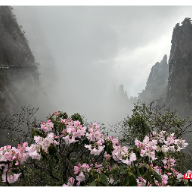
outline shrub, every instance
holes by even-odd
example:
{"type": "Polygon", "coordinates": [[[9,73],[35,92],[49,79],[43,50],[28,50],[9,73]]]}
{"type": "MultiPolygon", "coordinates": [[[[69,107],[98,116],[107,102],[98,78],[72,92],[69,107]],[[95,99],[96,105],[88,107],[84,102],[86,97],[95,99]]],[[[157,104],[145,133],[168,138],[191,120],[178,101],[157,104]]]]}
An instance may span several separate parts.
{"type": "Polygon", "coordinates": [[[101,133],[99,125],[95,122],[88,126],[84,126],[82,118],[79,114],[74,114],[70,119],[66,113],[58,112],[54,112],[47,121],[41,123],[41,128],[33,129],[32,134],[34,141],[29,147],[27,142],[19,144],[17,148],[8,145],[0,148],[0,163],[3,185],[33,185],[37,186],[41,185],[62,186],[130,186],[163,186],[168,185],[175,186],[192,185],[190,180],[183,180],[183,175],[174,169],[175,163],[173,155],[188,145],[184,140],[176,138],[174,133],[170,134],[165,131],[161,131],[158,133],[154,131],[149,135],[144,137],[142,142],[135,138],[135,144],[132,149],[125,146],[120,145],[118,139],[111,136],[106,136],[101,133]]]}

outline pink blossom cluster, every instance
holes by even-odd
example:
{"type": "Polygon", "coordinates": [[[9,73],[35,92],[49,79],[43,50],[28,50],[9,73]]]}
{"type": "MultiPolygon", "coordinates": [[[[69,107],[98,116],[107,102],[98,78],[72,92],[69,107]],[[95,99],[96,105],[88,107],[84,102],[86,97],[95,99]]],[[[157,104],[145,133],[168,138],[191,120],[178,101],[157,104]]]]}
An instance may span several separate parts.
{"type": "MultiPolygon", "coordinates": [[[[162,176],[161,174],[162,181],[161,186],[166,186],[167,182],[168,184],[168,179],[169,179],[168,175],[164,174],[162,176]]],[[[158,181],[155,181],[156,185],[158,185],[157,182],[158,181]]]]}
{"type": "MultiPolygon", "coordinates": [[[[150,168],[151,168],[161,176],[162,181],[160,184],[154,177],[154,182],[156,185],[157,186],[167,186],[168,180],[170,175],[171,176],[172,176],[176,178],[176,177],[178,173],[178,172],[175,171],[175,169],[171,168],[165,170],[170,172],[164,173],[161,167],[159,166],[153,166],[153,164],[151,164],[149,165],[151,166],[147,165],[148,170],[150,166],[150,168]]],[[[146,186],[146,182],[147,182],[145,179],[140,176],[141,177],[139,177],[135,180],[137,180],[137,185],[140,186],[146,186]]],[[[148,180],[147,186],[152,186],[150,182],[148,180]]],[[[138,165],[142,167],[144,164],[140,163],[142,164],[138,165]]]]}
{"type": "Polygon", "coordinates": [[[164,153],[170,151],[179,151],[184,148],[189,144],[184,141],[186,140],[179,139],[175,139],[174,134],[175,133],[173,133],[166,138],[165,131],[161,131],[158,135],[156,132],[153,132],[153,135],[149,136],[145,136],[143,142],[139,141],[140,140],[135,139],[135,144],[137,147],[141,149],[141,155],[142,157],[147,156],[150,158],[151,162],[157,159],[155,156],[155,152],[157,152],[161,151],[164,153]]]}
{"type": "Polygon", "coordinates": [[[136,161],[136,157],[135,153],[131,152],[129,152],[127,147],[125,146],[121,147],[123,146],[115,146],[113,151],[112,154],[114,160],[116,161],[120,161],[128,165],[131,165],[131,162],[136,161]]]}
{"type": "MultiPolygon", "coordinates": [[[[125,146],[119,145],[118,136],[117,138],[113,138],[113,136],[109,136],[104,139],[108,142],[112,142],[113,146],[112,156],[115,161],[122,162],[128,165],[131,165],[131,162],[136,161],[136,157],[135,153],[129,151],[127,147],[125,146]]],[[[106,160],[110,159],[110,155],[105,154],[106,160]]]]}
{"type": "Polygon", "coordinates": [[[74,174],[78,174],[80,172],[85,172],[85,171],[89,172],[90,170],[89,165],[85,163],[84,162],[81,166],[81,163],[78,163],[78,166],[74,166],[74,172],[75,170],[74,174]]]}
{"type": "Polygon", "coordinates": [[[153,136],[151,136],[152,138],[157,139],[158,142],[162,144],[162,148],[159,150],[162,150],[162,152],[173,151],[180,151],[180,150],[185,148],[188,144],[186,141],[181,138],[182,139],[176,139],[176,137],[174,137],[175,132],[166,137],[166,131],[162,131],[158,134],[155,132],[153,132],[153,136]]]}
{"type": "Polygon", "coordinates": [[[18,144],[18,147],[16,148],[9,145],[5,146],[0,148],[0,162],[6,162],[0,164],[0,168],[4,167],[2,176],[3,182],[6,182],[6,176],[9,183],[13,183],[16,182],[20,174],[15,174],[11,172],[12,168],[13,162],[15,162],[14,166],[16,166],[16,169],[19,169],[19,165],[23,164],[28,158],[29,156],[30,158],[40,160],[41,158],[40,149],[44,150],[47,154],[48,153],[48,149],[51,144],[57,145],[59,143],[58,142],[54,140],[54,133],[49,133],[46,138],[43,138],[39,136],[35,136],[34,139],[36,143],[37,144],[33,144],[29,147],[27,142],[25,142],[22,144],[18,144]],[[6,175],[7,173],[7,177],[6,175]]]}
{"type": "MultiPolygon", "coordinates": [[[[144,178],[140,177],[139,176],[137,180],[136,178],[137,184],[139,186],[146,186],[146,182],[147,182],[144,178]]],[[[148,186],[152,186],[149,181],[147,185],[148,186]]]]}
{"type": "MultiPolygon", "coordinates": [[[[77,182],[76,186],[78,187],[79,186],[81,182],[85,181],[85,175],[83,175],[90,171],[89,165],[85,163],[84,162],[81,166],[81,163],[78,163],[78,166],[74,166],[74,172],[75,170],[74,174],[77,175],[76,178],[77,182]]],[[[68,183],[63,185],[63,187],[73,187],[75,179],[73,178],[69,178],[68,181],[68,183]]]]}
{"type": "Polygon", "coordinates": [[[70,144],[72,143],[79,142],[79,139],[84,136],[85,136],[86,128],[86,127],[81,125],[79,121],[74,121],[71,119],[61,119],[61,122],[65,124],[66,127],[67,128],[62,131],[64,137],[62,138],[65,140],[66,144],[70,144]],[[78,140],[75,139],[79,138],[78,139],[78,140]]]}
{"type": "MultiPolygon", "coordinates": [[[[178,173],[177,176],[178,181],[183,181],[186,185],[188,183],[188,179],[183,179],[184,175],[180,173],[178,173]]],[[[187,173],[192,173],[192,171],[190,170],[188,170],[187,173]]],[[[192,179],[189,180],[192,182],[192,179]]]]}
{"type": "MultiPolygon", "coordinates": [[[[162,167],[158,166],[155,166],[153,167],[154,171],[158,173],[161,177],[162,178],[162,182],[160,183],[156,180],[154,179],[155,184],[158,186],[166,186],[168,182],[169,176],[176,178],[178,174],[178,172],[171,166],[174,166],[175,160],[170,157],[169,158],[165,157],[163,161],[162,159],[164,166],[165,170],[166,168],[166,173],[163,172],[162,167]]],[[[153,166],[153,164],[150,165],[153,166]]]]}
{"type": "MultiPolygon", "coordinates": [[[[50,146],[53,145],[59,145],[59,143],[55,140],[62,137],[67,145],[72,143],[81,142],[81,139],[87,139],[89,142],[89,144],[83,146],[88,149],[92,155],[96,156],[101,154],[104,150],[105,147],[112,146],[110,154],[105,151],[104,155],[107,165],[99,165],[95,162],[89,165],[85,163],[78,163],[78,166],[74,166],[74,173],[76,176],[75,180],[73,177],[69,177],[67,185],[64,184],[63,186],[74,186],[75,181],[77,182],[76,185],[79,186],[81,182],[85,181],[85,176],[88,176],[91,169],[94,169],[97,173],[106,169],[112,170],[109,163],[112,158],[119,163],[123,163],[131,167],[133,161],[137,161],[136,154],[125,146],[119,145],[118,138],[114,138],[110,136],[105,137],[100,131],[100,127],[96,122],[91,125],[87,128],[78,121],[74,121],[68,118],[66,119],[62,119],[60,120],[64,128],[61,135],[55,135],[52,131],[54,125],[50,120],[41,123],[41,129],[46,133],[47,133],[45,138],[39,136],[35,136],[34,139],[35,143],[30,146],[29,147],[27,142],[20,145],[16,148],[9,145],[0,148],[0,169],[4,167],[3,171],[2,178],[4,182],[8,181],[9,183],[13,183],[18,180],[20,174],[16,174],[11,171],[14,163],[14,169],[19,169],[19,165],[23,164],[27,159],[28,157],[39,160],[41,159],[41,150],[47,153],[50,146]]],[[[149,136],[146,136],[142,142],[136,139],[135,138],[135,143],[136,147],[140,150],[140,157],[149,157],[151,162],[157,159],[155,155],[156,153],[161,151],[164,153],[170,151],[179,151],[184,148],[188,145],[183,139],[175,139],[174,134],[167,135],[165,131],[161,131],[159,134],[156,132],[149,136]]],[[[162,167],[150,165],[160,176],[161,174],[162,182],[160,183],[154,179],[155,184],[159,186],[165,186],[168,182],[169,176],[172,176],[180,181],[183,175],[177,172],[173,167],[175,164],[175,160],[170,157],[168,158],[166,157],[162,160],[164,168],[166,172],[162,170],[162,167]]],[[[146,181],[143,177],[138,177],[137,182],[138,186],[146,185],[146,181]]],[[[109,183],[115,184],[113,179],[110,175],[108,179],[109,183]]],[[[59,112],[55,112],[51,115],[59,116],[61,114],[59,112]]],[[[148,182],[148,186],[152,185],[148,182]]]]}
{"type": "Polygon", "coordinates": [[[56,111],[53,113],[52,112],[52,116],[60,116],[61,113],[56,111]]]}
{"type": "Polygon", "coordinates": [[[37,145],[39,145],[42,149],[43,150],[47,153],[48,153],[48,149],[52,143],[54,145],[59,145],[59,143],[55,140],[55,136],[54,133],[50,132],[52,133],[48,133],[46,137],[47,138],[43,138],[39,136],[34,136],[34,139],[37,145]]]}
{"type": "Polygon", "coordinates": [[[63,186],[63,187],[67,187],[72,186],[74,185],[75,179],[73,177],[69,177],[68,180],[67,186],[65,183],[63,186]]]}
{"type": "Polygon", "coordinates": [[[48,120],[46,121],[48,122],[41,122],[41,129],[46,133],[52,131],[52,129],[54,125],[51,121],[50,119],[48,120]]]}
{"type": "Polygon", "coordinates": [[[27,159],[29,155],[26,152],[26,151],[28,144],[29,143],[25,142],[22,145],[18,144],[18,147],[16,148],[9,145],[5,146],[0,148],[0,168],[1,170],[4,166],[2,177],[2,181],[5,182],[6,182],[6,179],[9,183],[13,183],[17,181],[20,175],[20,173],[18,174],[16,174],[12,172],[13,166],[13,161],[14,163],[14,169],[19,169],[19,165],[23,164],[27,159]],[[4,163],[1,163],[2,162],[4,163]]]}
{"type": "Polygon", "coordinates": [[[109,153],[108,155],[106,151],[104,154],[104,156],[106,159],[106,161],[110,161],[111,159],[111,155],[109,153]]]}
{"type": "Polygon", "coordinates": [[[94,123],[93,124],[89,126],[88,133],[86,133],[86,136],[90,143],[89,145],[85,145],[85,148],[89,149],[91,154],[95,155],[95,156],[100,154],[103,150],[105,146],[104,144],[103,146],[104,140],[104,136],[105,135],[101,134],[99,125],[96,122],[94,123]]]}
{"type": "Polygon", "coordinates": [[[162,161],[164,165],[164,168],[170,168],[174,166],[175,166],[175,160],[171,158],[171,155],[169,158],[165,157],[164,158],[162,161]]]}
{"type": "Polygon", "coordinates": [[[77,181],[76,186],[79,186],[81,182],[85,181],[85,176],[87,173],[87,176],[91,169],[91,166],[95,171],[100,173],[101,170],[103,166],[102,164],[97,165],[97,163],[96,161],[94,165],[92,164],[90,164],[90,167],[88,164],[84,163],[81,165],[81,163],[78,163],[78,166],[74,166],[74,174],[77,175],[75,179],[71,177],[71,179],[69,176],[67,186],[66,184],[62,185],[66,187],[69,186],[73,186],[75,181],[75,180],[77,181]]]}
{"type": "Polygon", "coordinates": [[[83,182],[85,179],[85,175],[84,174],[88,173],[90,170],[89,165],[85,163],[84,162],[81,166],[81,163],[78,163],[78,166],[74,166],[74,172],[75,170],[74,174],[78,174],[79,173],[78,177],[77,175],[76,178],[77,182],[78,180],[77,185],[78,187],[82,181],[83,182]]]}
{"type": "Polygon", "coordinates": [[[135,139],[135,145],[139,148],[141,149],[140,154],[142,157],[147,156],[151,159],[152,162],[154,160],[158,158],[155,157],[155,150],[158,150],[158,147],[156,146],[157,144],[157,140],[154,139],[150,140],[151,139],[147,136],[146,135],[143,141],[143,142],[138,141],[140,140],[135,139]]]}

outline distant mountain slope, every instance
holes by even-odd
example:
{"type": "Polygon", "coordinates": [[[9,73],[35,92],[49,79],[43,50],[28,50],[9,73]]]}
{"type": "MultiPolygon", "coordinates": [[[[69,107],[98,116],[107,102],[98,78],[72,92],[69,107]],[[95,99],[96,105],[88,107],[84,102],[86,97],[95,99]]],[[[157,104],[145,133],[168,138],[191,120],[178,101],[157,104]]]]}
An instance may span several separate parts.
{"type": "Polygon", "coordinates": [[[144,90],[140,93],[138,98],[142,101],[148,103],[154,100],[158,100],[158,104],[163,104],[161,103],[165,102],[167,90],[168,77],[169,71],[169,66],[167,63],[167,55],[165,55],[160,63],[158,61],[151,69],[151,71],[146,84],[145,90],[144,90]]]}
{"type": "MultiPolygon", "coordinates": [[[[12,12],[10,7],[4,6],[0,6],[0,121],[8,114],[12,114],[18,111],[22,105],[23,106],[40,107],[40,114],[37,116],[40,118],[45,118],[49,113],[52,106],[44,90],[43,90],[39,80],[39,73],[38,68],[36,64],[35,59],[30,49],[26,38],[24,34],[18,24],[15,17],[12,12]]],[[[0,124],[0,133],[3,139],[6,131],[0,124]]],[[[1,138],[0,142],[0,146],[5,144],[1,138]]]]}
{"type": "Polygon", "coordinates": [[[192,114],[192,26],[190,18],[185,18],[181,26],[178,23],[175,27],[173,31],[172,40],[172,45],[170,53],[169,64],[169,75],[168,88],[167,103],[170,107],[175,108],[179,111],[177,112],[182,116],[186,116],[184,115],[191,116],[192,114]]]}

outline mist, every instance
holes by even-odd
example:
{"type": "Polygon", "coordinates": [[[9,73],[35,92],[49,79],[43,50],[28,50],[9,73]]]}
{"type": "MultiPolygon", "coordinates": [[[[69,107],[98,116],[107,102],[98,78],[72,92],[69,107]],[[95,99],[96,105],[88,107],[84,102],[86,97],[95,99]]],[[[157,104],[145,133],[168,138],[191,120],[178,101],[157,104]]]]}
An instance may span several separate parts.
{"type": "Polygon", "coordinates": [[[123,119],[128,113],[130,116],[133,105],[123,99],[118,92],[118,87],[121,83],[129,98],[132,96],[137,97],[139,92],[145,88],[146,82],[152,66],[166,54],[169,56],[173,26],[187,17],[191,15],[192,7],[154,7],[152,6],[148,7],[140,6],[136,7],[130,6],[119,7],[67,6],[21,6],[15,6],[13,12],[16,16],[18,21],[25,33],[31,49],[36,61],[40,64],[38,68],[40,73],[40,83],[50,102],[46,102],[41,95],[39,104],[43,111],[48,114],[58,110],[65,111],[70,115],[77,112],[85,115],[88,120],[106,123],[114,123],[123,119]]]}

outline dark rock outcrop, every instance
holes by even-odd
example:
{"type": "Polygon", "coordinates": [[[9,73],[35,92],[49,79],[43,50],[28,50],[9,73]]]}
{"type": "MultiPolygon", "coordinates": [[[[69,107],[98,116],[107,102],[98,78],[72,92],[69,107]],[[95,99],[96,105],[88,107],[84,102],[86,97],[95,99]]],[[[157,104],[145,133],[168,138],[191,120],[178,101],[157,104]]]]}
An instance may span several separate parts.
{"type": "MultiPolygon", "coordinates": [[[[0,6],[0,121],[2,121],[8,115],[18,112],[22,106],[40,107],[42,116],[45,117],[48,113],[48,109],[51,105],[40,83],[39,78],[39,73],[38,68],[36,64],[35,59],[29,47],[27,39],[21,29],[16,20],[16,18],[11,11],[11,7],[5,6],[0,6]]],[[[0,123],[0,136],[1,134],[0,146],[5,144],[4,136],[6,132],[6,128],[0,123]]]]}
{"type": "Polygon", "coordinates": [[[18,108],[19,104],[25,104],[24,99],[21,95],[29,93],[29,96],[33,90],[34,85],[38,85],[38,80],[39,76],[37,67],[35,64],[35,60],[27,42],[27,40],[17,23],[16,18],[13,14],[10,7],[4,6],[0,6],[0,98],[2,115],[16,111],[18,108]]]}
{"type": "Polygon", "coordinates": [[[183,116],[191,116],[192,114],[192,26],[190,18],[185,18],[181,26],[177,23],[174,29],[173,30],[172,41],[172,45],[170,53],[169,64],[169,76],[168,85],[167,104],[169,107],[174,108],[178,111],[178,115],[183,116]]]}
{"type": "Polygon", "coordinates": [[[152,68],[146,84],[145,90],[144,90],[140,93],[138,98],[143,102],[144,102],[148,103],[153,101],[156,100],[158,104],[162,104],[164,103],[166,99],[167,87],[168,80],[169,68],[167,62],[167,55],[165,55],[160,63],[158,61],[152,68]]]}

